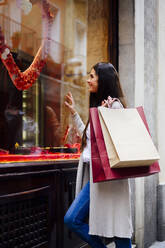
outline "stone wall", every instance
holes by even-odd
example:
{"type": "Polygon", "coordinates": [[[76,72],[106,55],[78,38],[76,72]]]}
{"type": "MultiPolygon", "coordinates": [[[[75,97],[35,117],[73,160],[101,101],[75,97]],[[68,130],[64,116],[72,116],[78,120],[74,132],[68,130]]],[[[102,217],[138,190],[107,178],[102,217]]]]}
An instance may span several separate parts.
{"type": "Polygon", "coordinates": [[[121,84],[123,88],[126,98],[128,106],[130,107],[134,105],[134,93],[135,81],[134,74],[135,68],[134,70],[135,64],[135,56],[134,51],[135,47],[134,36],[134,7],[133,0],[124,0],[126,1],[119,0],[119,73],[121,84]]]}
{"type": "MultiPolygon", "coordinates": [[[[129,106],[136,106],[143,105],[144,109],[154,143],[157,144],[157,72],[158,68],[157,31],[157,17],[158,10],[157,1],[151,0],[128,0],[124,1],[120,0],[119,3],[119,72],[121,81],[123,85],[125,94],[128,100],[129,106]]],[[[134,208],[133,212],[134,218],[134,227],[135,241],[139,248],[148,247],[157,239],[157,195],[158,175],[148,177],[135,179],[135,184],[133,184],[133,204],[134,208]]]]}
{"type": "MultiPolygon", "coordinates": [[[[149,127],[154,143],[157,144],[157,84],[158,59],[157,41],[157,14],[158,8],[157,4],[158,2],[154,0],[145,0],[144,3],[144,108],[149,127]]],[[[144,223],[144,247],[149,247],[157,238],[157,194],[158,176],[156,175],[145,178],[144,190],[145,196],[144,194],[145,199],[144,218],[145,216],[144,223]]]]}
{"type": "Polygon", "coordinates": [[[165,60],[165,48],[164,44],[165,36],[165,1],[163,0],[159,0],[159,4],[158,8],[159,12],[158,19],[158,63],[159,66],[158,71],[158,96],[157,101],[158,105],[157,110],[158,110],[157,117],[158,140],[158,144],[160,156],[160,161],[161,171],[159,175],[159,179],[160,183],[158,186],[158,196],[157,200],[158,204],[158,240],[160,241],[164,241],[165,239],[165,185],[165,134],[164,130],[165,124],[165,105],[164,101],[165,85],[165,72],[164,68],[165,60]]]}
{"type": "MultiPolygon", "coordinates": [[[[120,81],[123,88],[124,93],[128,107],[134,106],[134,97],[135,79],[134,75],[135,67],[135,47],[134,34],[135,30],[134,25],[134,4],[132,0],[127,0],[125,1],[119,0],[119,71],[120,81]]],[[[134,230],[133,239],[135,239],[135,180],[131,178],[132,204],[132,217],[134,230]]]]}

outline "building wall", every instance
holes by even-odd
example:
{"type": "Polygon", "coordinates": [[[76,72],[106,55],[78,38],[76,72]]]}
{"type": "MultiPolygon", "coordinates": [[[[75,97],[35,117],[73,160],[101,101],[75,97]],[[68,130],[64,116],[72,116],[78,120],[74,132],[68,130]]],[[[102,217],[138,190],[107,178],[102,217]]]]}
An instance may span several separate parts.
{"type": "MultiPolygon", "coordinates": [[[[139,0],[141,1],[136,1],[135,0],[134,5],[135,13],[134,11],[135,38],[135,91],[134,93],[135,99],[134,101],[136,106],[144,105],[144,0],[139,0]]],[[[144,209],[144,178],[138,178],[136,179],[135,180],[135,202],[134,200],[135,206],[135,241],[139,248],[140,247],[144,247],[144,214],[145,216],[144,209]]]]}
{"type": "MultiPolygon", "coordinates": [[[[149,127],[154,142],[157,146],[157,81],[158,61],[157,38],[158,37],[157,30],[157,15],[158,7],[157,5],[158,1],[152,0],[145,0],[144,3],[144,108],[146,115],[149,127]]],[[[144,196],[145,202],[144,207],[145,205],[144,212],[144,247],[149,247],[157,238],[157,192],[158,176],[156,175],[154,176],[146,177],[144,185],[144,196]]]]}
{"type": "Polygon", "coordinates": [[[158,240],[160,241],[164,241],[165,239],[165,206],[164,202],[165,196],[165,132],[163,131],[165,126],[165,105],[164,101],[165,85],[165,72],[164,68],[165,60],[165,48],[164,44],[165,38],[165,1],[161,0],[159,0],[158,3],[158,9],[159,13],[158,18],[158,87],[157,108],[157,118],[158,140],[158,144],[160,156],[160,161],[161,171],[159,175],[158,196],[158,240]]]}
{"type": "Polygon", "coordinates": [[[164,13],[165,9],[165,1],[161,0],[159,0],[158,11],[159,11],[158,20],[158,78],[157,83],[158,87],[157,106],[157,110],[158,110],[157,114],[157,118],[158,138],[158,143],[160,155],[161,174],[160,172],[159,177],[160,183],[164,184],[165,180],[165,132],[163,131],[165,126],[165,114],[164,116],[165,110],[165,103],[164,99],[165,85],[165,72],[164,68],[165,60],[165,48],[164,44],[165,38],[165,17],[164,13]]]}
{"type": "MultiPolygon", "coordinates": [[[[134,77],[135,69],[135,37],[134,16],[134,2],[131,0],[127,0],[125,1],[119,0],[119,73],[121,84],[122,85],[126,100],[128,107],[130,107],[134,106],[134,101],[135,81],[135,75],[134,77]]],[[[134,229],[133,240],[135,240],[135,180],[131,178],[132,204],[132,217],[134,229]]]]}
{"type": "MultiPolygon", "coordinates": [[[[119,72],[121,81],[123,85],[125,94],[128,100],[128,106],[138,106],[142,105],[144,109],[154,143],[158,144],[157,118],[158,110],[157,112],[158,68],[158,32],[157,28],[158,20],[158,1],[152,0],[129,0],[125,1],[119,0],[119,72]]],[[[157,239],[157,195],[158,175],[148,177],[135,179],[132,183],[133,199],[134,231],[134,235],[135,241],[139,248],[148,247],[157,239]]]]}
{"type": "Polygon", "coordinates": [[[135,68],[135,44],[134,31],[135,33],[134,26],[134,1],[132,0],[124,0],[126,1],[119,0],[119,73],[120,79],[126,98],[128,106],[130,107],[134,105],[134,94],[135,80],[134,76],[135,68]]]}

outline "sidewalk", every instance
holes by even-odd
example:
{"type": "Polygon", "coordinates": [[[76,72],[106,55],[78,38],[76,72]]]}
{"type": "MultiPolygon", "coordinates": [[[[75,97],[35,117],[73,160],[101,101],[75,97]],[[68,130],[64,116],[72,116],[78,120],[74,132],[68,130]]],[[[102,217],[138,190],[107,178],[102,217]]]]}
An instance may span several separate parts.
{"type": "Polygon", "coordinates": [[[165,241],[161,242],[156,241],[156,242],[149,247],[150,248],[165,248],[165,241]]]}
{"type": "MultiPolygon", "coordinates": [[[[165,248],[165,241],[161,242],[156,241],[156,242],[149,247],[147,248],[165,248]]],[[[112,243],[108,245],[107,248],[115,248],[115,244],[113,243],[112,243]]],[[[132,248],[136,248],[136,246],[134,245],[132,245],[132,248]]]]}
{"type": "MultiPolygon", "coordinates": [[[[115,244],[114,243],[112,243],[107,246],[107,248],[115,248],[115,244]]],[[[136,246],[135,245],[132,245],[132,248],[136,248],[136,246]]],[[[152,248],[157,248],[157,247],[152,247],[152,248]]],[[[164,246],[160,247],[161,248],[164,246]]],[[[164,247],[165,247],[165,246],[164,247]]]]}

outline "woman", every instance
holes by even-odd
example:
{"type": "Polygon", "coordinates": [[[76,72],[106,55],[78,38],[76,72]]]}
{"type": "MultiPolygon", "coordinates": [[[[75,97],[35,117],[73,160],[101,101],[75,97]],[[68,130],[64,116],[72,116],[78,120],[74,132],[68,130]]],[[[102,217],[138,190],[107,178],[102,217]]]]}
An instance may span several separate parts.
{"type": "MultiPolygon", "coordinates": [[[[85,127],[80,117],[76,111],[74,101],[71,93],[68,92],[65,103],[71,113],[74,124],[82,138],[82,153],[79,164],[78,169],[76,187],[76,197],[66,214],[64,220],[65,224],[85,241],[93,248],[106,248],[99,236],[106,237],[113,237],[117,248],[131,248],[132,223],[131,220],[130,195],[130,189],[128,180],[120,180],[97,183],[93,183],[91,165],[90,129],[89,120],[85,127]],[[89,226],[85,221],[89,213],[89,226]]],[[[108,63],[99,63],[92,67],[88,81],[87,79],[90,95],[90,107],[104,106],[108,106],[112,108],[117,108],[126,107],[124,102],[123,95],[118,76],[116,71],[112,64],[108,63]],[[117,97],[120,101],[116,101],[117,97]]]]}

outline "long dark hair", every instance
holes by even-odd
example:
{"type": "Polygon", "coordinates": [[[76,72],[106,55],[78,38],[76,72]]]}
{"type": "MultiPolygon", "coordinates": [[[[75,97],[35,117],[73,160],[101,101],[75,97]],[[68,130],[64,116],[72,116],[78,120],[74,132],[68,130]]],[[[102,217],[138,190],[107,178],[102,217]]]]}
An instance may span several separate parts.
{"type": "MultiPolygon", "coordinates": [[[[117,72],[113,65],[111,63],[101,62],[96,64],[91,68],[94,69],[96,74],[98,77],[98,89],[96,93],[90,93],[90,99],[89,106],[92,107],[96,107],[100,106],[103,100],[107,100],[108,96],[112,97],[113,98],[118,98],[121,102],[125,109],[126,105],[126,103],[124,99],[124,95],[123,93],[122,86],[121,88],[119,77],[117,72]]],[[[88,121],[84,131],[82,138],[82,143],[81,150],[83,150],[86,145],[86,131],[89,121],[88,119],[88,121]]]]}
{"type": "Polygon", "coordinates": [[[95,93],[90,93],[90,107],[96,107],[100,106],[103,100],[107,100],[108,96],[112,96],[110,97],[115,98],[121,99],[120,100],[124,107],[126,107],[126,104],[124,100],[124,96],[120,83],[118,74],[116,70],[112,64],[110,63],[100,62],[102,63],[98,63],[92,67],[94,69],[96,74],[98,77],[98,91],[95,93]]]}

